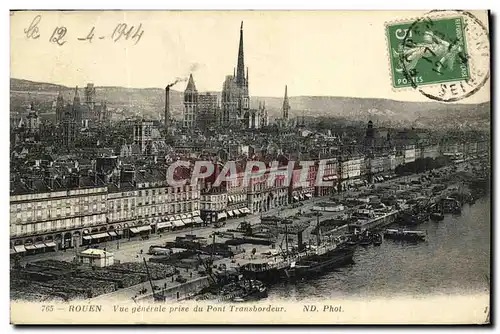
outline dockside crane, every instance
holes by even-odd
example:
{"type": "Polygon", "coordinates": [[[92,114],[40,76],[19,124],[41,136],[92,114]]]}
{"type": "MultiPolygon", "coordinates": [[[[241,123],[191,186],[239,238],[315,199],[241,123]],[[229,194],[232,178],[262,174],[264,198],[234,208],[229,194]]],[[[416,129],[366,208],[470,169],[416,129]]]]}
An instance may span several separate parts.
{"type": "Polygon", "coordinates": [[[155,288],[152,281],[148,266],[147,267],[147,262],[145,258],[143,258],[143,262],[144,262],[148,279],[150,283],[153,295],[154,301],[157,302],[165,302],[166,300],[166,298],[163,290],[161,294],[160,294],[155,291],[155,288]]]}

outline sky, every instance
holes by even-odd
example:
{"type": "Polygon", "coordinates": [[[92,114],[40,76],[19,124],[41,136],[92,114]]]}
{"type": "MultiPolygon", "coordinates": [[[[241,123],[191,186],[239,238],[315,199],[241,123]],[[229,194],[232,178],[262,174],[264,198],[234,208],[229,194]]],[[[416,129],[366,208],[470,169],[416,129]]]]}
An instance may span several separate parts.
{"type": "MultiPolygon", "coordinates": [[[[287,84],[289,95],[370,97],[412,101],[427,101],[426,97],[413,90],[394,91],[392,87],[385,27],[387,22],[418,17],[422,12],[364,11],[229,11],[120,11],[89,12],[15,12],[11,17],[11,77],[74,86],[83,86],[92,81],[96,86],[119,86],[139,88],[163,87],[178,77],[186,77],[192,72],[198,91],[220,91],[225,77],[232,74],[237,61],[240,24],[244,22],[245,65],[249,68],[250,95],[282,97],[287,84]],[[122,38],[114,43],[110,36],[120,22],[136,28],[140,25],[143,32],[141,39],[134,45],[135,40],[122,38]],[[56,27],[65,27],[67,30],[62,47],[48,41],[56,27]],[[26,31],[38,13],[42,16],[37,25],[39,39],[28,38],[26,31]],[[77,40],[90,32],[95,26],[93,42],[77,40]]],[[[487,84],[480,92],[461,102],[475,103],[489,101],[489,88],[487,84]]],[[[488,20],[485,13],[473,13],[484,21],[488,20]]],[[[174,89],[183,91],[185,84],[180,83],[174,89]]]]}

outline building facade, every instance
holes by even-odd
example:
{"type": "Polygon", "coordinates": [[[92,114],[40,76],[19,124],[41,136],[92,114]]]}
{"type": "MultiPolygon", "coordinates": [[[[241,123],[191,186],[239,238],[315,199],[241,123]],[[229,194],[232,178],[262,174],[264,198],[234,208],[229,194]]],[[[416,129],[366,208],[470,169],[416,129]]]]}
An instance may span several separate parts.
{"type": "Polygon", "coordinates": [[[11,249],[18,253],[33,252],[44,252],[46,248],[61,249],[71,248],[82,244],[84,235],[92,235],[92,231],[97,232],[101,229],[107,229],[106,217],[107,213],[107,187],[95,187],[91,188],[14,195],[10,196],[10,231],[11,249]]]}
{"type": "Polygon", "coordinates": [[[183,127],[187,129],[192,129],[197,126],[198,106],[198,95],[192,74],[190,74],[189,78],[188,83],[184,92],[184,102],[183,123],[183,127]]]}

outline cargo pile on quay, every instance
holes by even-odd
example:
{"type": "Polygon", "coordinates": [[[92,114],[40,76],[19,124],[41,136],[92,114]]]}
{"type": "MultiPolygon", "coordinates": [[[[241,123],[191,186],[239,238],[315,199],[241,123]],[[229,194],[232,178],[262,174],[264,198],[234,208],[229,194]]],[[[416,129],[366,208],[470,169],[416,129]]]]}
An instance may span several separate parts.
{"type": "Polygon", "coordinates": [[[341,266],[354,265],[352,259],[358,247],[380,246],[385,238],[407,241],[424,241],[426,232],[415,229],[419,224],[430,219],[439,223],[441,215],[460,214],[461,206],[465,203],[473,204],[475,200],[483,195],[485,186],[489,181],[488,169],[480,162],[473,161],[447,167],[419,174],[396,178],[388,176],[378,183],[360,186],[356,193],[334,195],[313,207],[310,211],[302,210],[293,215],[286,216],[286,211],[276,216],[262,217],[256,222],[244,221],[236,228],[219,228],[213,231],[209,238],[200,237],[193,233],[179,236],[175,240],[152,245],[146,252],[137,255],[137,262],[106,264],[101,268],[93,267],[80,263],[50,260],[31,262],[23,266],[16,263],[10,273],[15,277],[11,288],[12,299],[65,300],[96,297],[100,295],[159,301],[188,299],[239,302],[266,298],[268,289],[272,284],[284,280],[292,281],[312,277],[341,266]]]}

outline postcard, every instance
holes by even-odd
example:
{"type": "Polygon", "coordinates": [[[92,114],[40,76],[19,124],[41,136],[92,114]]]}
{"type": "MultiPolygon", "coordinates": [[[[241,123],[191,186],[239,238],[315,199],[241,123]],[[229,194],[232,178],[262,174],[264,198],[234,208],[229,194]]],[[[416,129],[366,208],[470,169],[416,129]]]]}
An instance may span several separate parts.
{"type": "Polygon", "coordinates": [[[491,135],[489,11],[450,10],[402,11],[31,11],[10,11],[10,300],[11,324],[490,324],[491,231],[491,135]]]}

